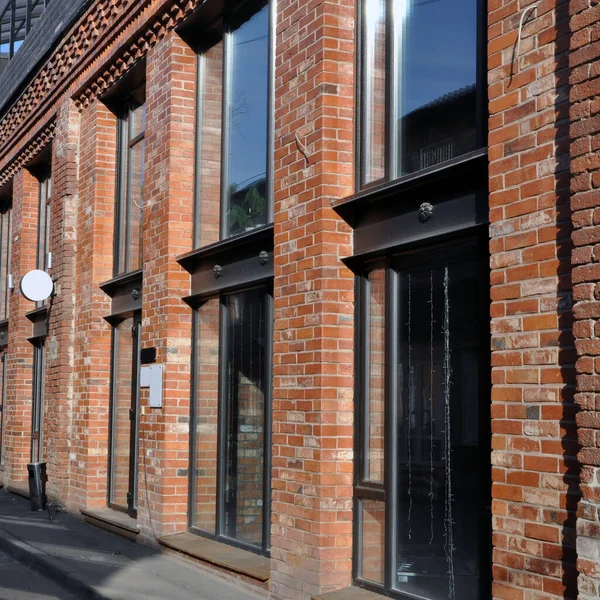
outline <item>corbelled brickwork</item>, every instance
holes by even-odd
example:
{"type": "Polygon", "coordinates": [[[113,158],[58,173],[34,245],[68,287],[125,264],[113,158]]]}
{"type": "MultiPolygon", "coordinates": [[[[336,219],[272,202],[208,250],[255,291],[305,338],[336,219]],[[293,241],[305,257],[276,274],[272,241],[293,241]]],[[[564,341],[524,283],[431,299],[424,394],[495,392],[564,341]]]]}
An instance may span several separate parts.
{"type": "Polygon", "coordinates": [[[575,561],[575,512],[579,495],[574,401],[575,361],[572,334],[570,251],[568,104],[569,2],[538,2],[524,21],[519,56],[515,56],[519,23],[526,5],[489,2],[489,179],[491,276],[492,384],[492,430],[493,598],[515,600],[577,597],[575,561]]]}

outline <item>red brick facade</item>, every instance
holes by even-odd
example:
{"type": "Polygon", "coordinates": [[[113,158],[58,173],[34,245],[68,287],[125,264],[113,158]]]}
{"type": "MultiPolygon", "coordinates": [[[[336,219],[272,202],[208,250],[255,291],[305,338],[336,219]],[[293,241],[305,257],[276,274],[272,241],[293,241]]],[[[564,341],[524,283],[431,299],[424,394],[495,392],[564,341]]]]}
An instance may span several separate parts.
{"type": "MultiPolygon", "coordinates": [[[[43,454],[48,466],[48,492],[72,510],[105,508],[109,491],[112,339],[115,321],[108,319],[114,302],[100,285],[112,279],[117,181],[117,110],[104,96],[138,69],[144,68],[146,116],[142,235],[141,348],[156,348],[156,362],[162,366],[162,408],[151,408],[147,389],[140,393],[137,519],[143,540],[187,531],[190,522],[207,531],[215,531],[217,486],[219,302],[213,297],[196,314],[196,339],[192,336],[191,281],[177,257],[219,241],[223,44],[214,45],[204,58],[203,118],[197,116],[197,47],[181,31],[201,3],[193,0],[96,0],[62,38],[12,104],[0,113],[0,198],[8,188],[12,207],[12,276],[6,357],[4,480],[9,487],[25,483],[30,456],[32,407],[33,325],[25,315],[36,307],[18,292],[20,279],[36,265],[40,163],[52,167],[50,246],[56,290],[47,321],[43,454]],[[190,464],[190,432],[203,437],[190,464]],[[195,502],[190,503],[190,471],[195,470],[195,502]],[[193,389],[198,417],[191,421],[193,389]],[[193,226],[195,210],[201,217],[197,232],[193,226]],[[201,147],[195,134],[201,120],[201,147]]],[[[600,597],[600,193],[600,115],[598,27],[599,7],[580,0],[530,3],[489,0],[487,36],[491,375],[491,597],[498,600],[590,600],[600,597]]],[[[353,585],[356,314],[355,276],[343,261],[354,252],[353,229],[331,207],[355,193],[357,100],[357,0],[279,0],[274,11],[273,153],[272,180],[274,238],[270,556],[269,593],[273,599],[303,600],[353,585]]],[[[371,468],[375,479],[384,478],[384,280],[376,275],[372,280],[370,344],[371,468]]],[[[386,521],[381,506],[374,502],[363,525],[364,568],[372,582],[382,578],[386,521]]],[[[258,535],[263,526],[260,503],[245,502],[238,496],[238,522],[248,535],[258,535]]],[[[239,483],[251,496],[258,484],[259,459],[241,441],[247,459],[239,483]]],[[[248,379],[241,394],[256,410],[242,415],[251,429],[264,399],[248,379]]],[[[380,118],[370,143],[379,148],[385,119],[380,118]]],[[[385,166],[382,154],[369,165],[378,175],[385,166]]],[[[112,481],[126,499],[129,481],[112,481]]],[[[383,104],[383,78],[375,88],[376,102],[383,104]]],[[[373,61],[383,69],[379,45],[373,61]]]]}

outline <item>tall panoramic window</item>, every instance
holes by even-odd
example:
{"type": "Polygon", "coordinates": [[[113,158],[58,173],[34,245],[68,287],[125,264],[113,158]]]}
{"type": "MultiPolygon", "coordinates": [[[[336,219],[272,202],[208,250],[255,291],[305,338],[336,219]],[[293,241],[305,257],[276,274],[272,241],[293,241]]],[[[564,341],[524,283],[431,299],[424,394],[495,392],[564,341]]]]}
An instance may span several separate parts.
{"type": "Polygon", "coordinates": [[[9,315],[9,296],[10,292],[9,285],[11,253],[12,219],[12,209],[9,207],[0,213],[0,320],[8,319],[9,315]]]}
{"type": "Polygon", "coordinates": [[[486,144],[482,129],[478,124],[478,99],[482,92],[477,90],[478,68],[478,0],[362,0],[360,4],[360,63],[361,83],[360,106],[360,186],[384,180],[392,180],[445,162],[475,150],[486,144]]]}
{"type": "Polygon", "coordinates": [[[360,328],[360,352],[365,359],[360,361],[357,422],[358,456],[355,492],[355,577],[360,585],[406,597],[427,600],[484,598],[489,555],[487,551],[489,455],[489,413],[485,377],[489,336],[485,282],[486,257],[475,239],[446,246],[443,250],[399,254],[368,266],[359,281],[361,309],[360,328]]]}
{"type": "Polygon", "coordinates": [[[191,296],[185,300],[194,308],[194,370],[191,409],[191,439],[194,467],[190,469],[189,527],[192,532],[266,556],[270,547],[270,486],[273,299],[273,233],[270,183],[272,158],[273,6],[261,1],[230,3],[221,15],[207,14],[199,35],[198,60],[196,195],[194,243],[197,249],[178,260],[192,275],[191,296]]]}
{"type": "Polygon", "coordinates": [[[140,269],[142,265],[142,220],[144,205],[143,201],[146,108],[144,87],[141,87],[127,99],[118,123],[117,192],[115,230],[115,251],[114,274],[128,273],[140,269]]]}
{"type": "Polygon", "coordinates": [[[199,57],[197,204],[196,245],[201,246],[263,226],[272,221],[269,182],[269,118],[270,82],[269,51],[270,43],[269,6],[252,3],[232,12],[206,35],[199,57]]]}
{"type": "Polygon", "coordinates": [[[50,216],[51,178],[49,169],[48,172],[41,176],[39,182],[38,211],[38,234],[36,260],[36,269],[45,270],[51,266],[50,241],[50,225],[51,221],[50,216]]]}
{"type": "Polygon", "coordinates": [[[270,382],[271,340],[269,324],[272,319],[271,296],[264,287],[207,300],[198,308],[196,316],[196,372],[194,413],[195,419],[195,458],[192,527],[223,541],[234,541],[239,545],[263,552],[267,550],[270,518],[267,512],[269,481],[267,456],[270,382]]]}

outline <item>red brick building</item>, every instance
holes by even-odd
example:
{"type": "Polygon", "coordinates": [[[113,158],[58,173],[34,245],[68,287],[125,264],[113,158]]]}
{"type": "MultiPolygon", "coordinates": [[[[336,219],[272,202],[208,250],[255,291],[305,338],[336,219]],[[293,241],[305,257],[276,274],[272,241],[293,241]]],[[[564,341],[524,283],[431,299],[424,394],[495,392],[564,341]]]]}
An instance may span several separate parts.
{"type": "Polygon", "coordinates": [[[596,599],[600,597],[600,51],[600,6],[587,1],[441,0],[0,0],[0,345],[2,349],[0,461],[5,488],[27,495],[27,463],[46,462],[49,495],[83,518],[143,541],[184,552],[279,599],[374,600],[378,597],[472,600],[596,599]],[[19,289],[31,270],[46,271],[55,283],[51,297],[32,303],[19,289]]]}

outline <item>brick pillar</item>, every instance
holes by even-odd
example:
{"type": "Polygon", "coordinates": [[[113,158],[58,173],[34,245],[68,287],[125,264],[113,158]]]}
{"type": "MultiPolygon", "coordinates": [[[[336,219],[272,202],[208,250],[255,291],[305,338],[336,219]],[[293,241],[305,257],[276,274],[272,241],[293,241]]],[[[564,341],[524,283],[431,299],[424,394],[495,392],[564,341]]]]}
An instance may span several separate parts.
{"type": "Polygon", "coordinates": [[[553,598],[576,598],[576,587],[574,526],[578,492],[577,446],[573,395],[575,378],[571,302],[568,124],[568,92],[566,67],[568,59],[568,2],[540,3],[523,25],[520,55],[513,60],[520,18],[525,5],[490,1],[488,17],[489,142],[492,368],[492,434],[493,597],[498,599],[553,598]]]}
{"type": "Polygon", "coordinates": [[[313,4],[298,0],[284,0],[279,3],[276,46],[275,139],[275,208],[274,354],[271,590],[275,598],[302,599],[351,584],[353,465],[353,347],[354,281],[352,275],[339,259],[352,253],[352,232],[331,209],[331,201],[348,195],[353,189],[353,126],[354,122],[353,53],[355,3],[349,0],[328,0],[313,4]],[[309,161],[300,153],[295,139],[296,133],[307,148],[309,161]]]}
{"type": "Polygon", "coordinates": [[[8,484],[27,482],[26,464],[30,462],[32,391],[33,347],[27,339],[32,336],[32,323],[23,315],[34,308],[33,304],[24,298],[18,291],[20,280],[28,271],[36,267],[38,204],[39,182],[29,171],[22,169],[15,175],[13,183],[13,239],[11,265],[11,272],[15,278],[15,289],[10,296],[9,347],[7,353],[7,377],[5,415],[6,420],[5,457],[6,480],[8,484]]]}
{"type": "Polygon", "coordinates": [[[51,304],[49,333],[46,344],[46,366],[44,412],[44,432],[45,444],[44,453],[48,468],[48,492],[66,502],[69,489],[69,466],[71,411],[74,375],[73,367],[75,334],[75,265],[77,234],[77,169],[79,126],[79,112],[71,101],[67,100],[60,106],[52,148],[52,187],[50,233],[51,237],[49,249],[52,253],[52,266],[49,273],[56,279],[56,296],[51,304]]]}
{"type": "Polygon", "coordinates": [[[116,164],[116,143],[117,129],[115,116],[100,101],[95,101],[82,111],[79,166],[79,199],[77,215],[77,249],[75,298],[76,314],[74,353],[73,404],[71,443],[71,505],[78,507],[101,507],[106,505],[108,476],[107,470],[109,427],[111,328],[102,317],[110,313],[111,299],[99,288],[99,284],[110,279],[113,272],[113,242],[116,164]]]}
{"type": "Polygon", "coordinates": [[[192,249],[196,54],[172,31],[148,53],[146,93],[147,100],[145,202],[143,228],[143,297],[142,348],[157,347],[157,363],[163,364],[163,408],[148,408],[146,389],[142,397],[140,423],[139,505],[138,518],[141,527],[149,536],[152,525],[156,534],[182,531],[187,528],[190,387],[191,311],[180,299],[189,294],[189,275],[175,262],[175,257],[192,249]]]}
{"type": "Polygon", "coordinates": [[[600,163],[597,155],[600,145],[600,103],[598,99],[600,83],[596,73],[599,55],[596,32],[600,9],[598,5],[573,0],[570,4],[571,12],[570,99],[571,200],[572,220],[574,226],[572,259],[574,331],[577,354],[577,391],[575,399],[580,411],[577,416],[582,499],[579,504],[577,516],[577,559],[579,600],[590,600],[600,598],[600,323],[600,227],[600,163]]]}

